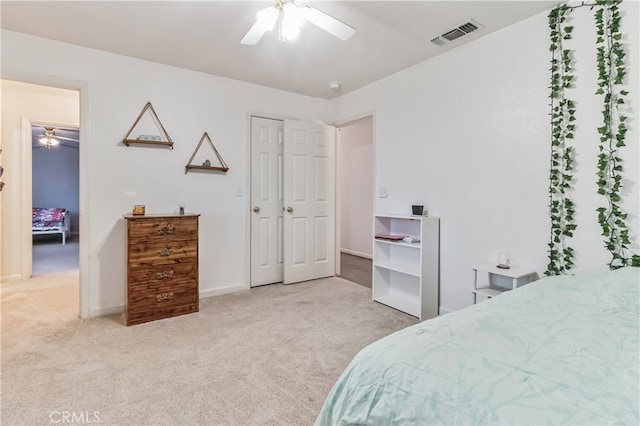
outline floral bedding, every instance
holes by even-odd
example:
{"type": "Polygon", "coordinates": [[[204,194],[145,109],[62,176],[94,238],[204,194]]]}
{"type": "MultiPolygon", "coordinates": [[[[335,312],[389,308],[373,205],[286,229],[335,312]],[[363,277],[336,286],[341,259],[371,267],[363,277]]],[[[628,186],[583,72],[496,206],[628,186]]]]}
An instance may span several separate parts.
{"type": "Polygon", "coordinates": [[[62,229],[64,226],[65,215],[67,214],[67,210],[63,208],[32,208],[32,229],[40,231],[62,229]]]}

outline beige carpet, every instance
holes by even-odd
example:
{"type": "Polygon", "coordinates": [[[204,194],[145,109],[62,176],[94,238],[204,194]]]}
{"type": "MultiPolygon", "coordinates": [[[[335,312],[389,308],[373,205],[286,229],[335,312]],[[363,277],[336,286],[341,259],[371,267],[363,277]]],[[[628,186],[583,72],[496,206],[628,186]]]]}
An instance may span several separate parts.
{"type": "MultiPolygon", "coordinates": [[[[62,303],[77,295],[77,284],[65,284],[64,276],[52,281],[32,279],[29,286],[3,284],[2,301],[1,424],[24,425],[60,423],[65,412],[102,424],[231,425],[308,425],[313,423],[330,388],[357,351],[372,341],[417,322],[415,318],[370,301],[370,289],[337,278],[324,279],[287,286],[273,285],[235,294],[203,299],[200,313],[129,327],[124,326],[124,315],[80,321],[75,318],[78,303],[62,303]]],[[[67,276],[66,282],[77,282],[77,276],[67,276]]]]}

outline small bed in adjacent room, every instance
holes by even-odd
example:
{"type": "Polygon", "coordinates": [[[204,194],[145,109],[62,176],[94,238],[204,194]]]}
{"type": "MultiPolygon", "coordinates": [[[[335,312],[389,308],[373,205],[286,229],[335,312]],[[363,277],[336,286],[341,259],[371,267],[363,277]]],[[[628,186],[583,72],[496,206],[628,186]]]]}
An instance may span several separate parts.
{"type": "Polygon", "coordinates": [[[639,303],[640,268],[628,267],[587,278],[568,276],[547,277],[474,306],[414,325],[375,342],[358,353],[333,387],[316,421],[316,425],[392,425],[565,424],[640,424],[639,389],[640,314],[639,303]]]}
{"type": "Polygon", "coordinates": [[[61,235],[62,245],[66,245],[66,240],[70,235],[70,214],[69,210],[62,208],[32,208],[32,235],[40,235],[59,234],[61,235]]]}

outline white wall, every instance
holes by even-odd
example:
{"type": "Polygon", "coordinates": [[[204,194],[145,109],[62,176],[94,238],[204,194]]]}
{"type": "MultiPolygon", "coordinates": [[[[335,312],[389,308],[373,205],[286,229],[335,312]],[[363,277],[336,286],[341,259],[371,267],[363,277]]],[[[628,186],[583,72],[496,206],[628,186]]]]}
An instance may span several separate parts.
{"type": "MultiPolygon", "coordinates": [[[[380,213],[408,213],[409,205],[422,199],[430,215],[441,217],[441,311],[456,310],[472,303],[472,266],[478,262],[495,262],[499,251],[509,250],[514,264],[535,269],[541,276],[546,268],[550,223],[548,211],[548,182],[550,135],[549,100],[550,58],[546,12],[472,42],[332,101],[331,105],[336,122],[372,110],[376,110],[376,187],[388,187],[389,198],[377,198],[375,210],[380,213]]],[[[595,98],[595,42],[592,12],[584,8],[574,13],[577,85],[575,95],[578,105],[577,161],[575,173],[578,229],[572,244],[576,252],[576,273],[592,273],[605,270],[610,259],[603,246],[594,208],[604,202],[596,193],[595,162],[598,139],[595,129],[602,121],[601,100],[595,98]]],[[[629,146],[624,149],[626,176],[625,202],[636,252],[638,248],[639,185],[638,118],[638,51],[637,2],[624,2],[621,7],[625,12],[624,31],[629,33],[627,51],[630,65],[628,102],[632,126],[627,135],[629,146]]]]}
{"type": "Polygon", "coordinates": [[[373,220],[373,119],[370,117],[338,128],[338,138],[340,177],[340,248],[342,252],[372,258],[373,220]]]}
{"type": "Polygon", "coordinates": [[[248,163],[249,113],[257,112],[313,121],[322,120],[328,102],[246,83],[198,73],[2,30],[2,77],[64,84],[81,88],[81,135],[86,147],[81,153],[80,187],[81,199],[81,259],[83,239],[87,244],[88,267],[84,279],[81,262],[81,281],[88,280],[88,314],[95,315],[121,310],[125,302],[125,230],[122,215],[130,211],[133,204],[145,204],[149,213],[177,212],[179,201],[186,201],[187,211],[200,213],[200,294],[208,295],[248,288],[245,257],[248,250],[246,237],[247,197],[237,197],[238,190],[248,191],[248,163]],[[151,102],[175,144],[174,151],[164,148],[125,147],[121,142],[147,101],[151,102]],[[184,173],[184,168],[204,131],[208,132],[230,169],[226,175],[203,173],[184,173]]]}
{"type": "MultiPolygon", "coordinates": [[[[1,194],[2,223],[1,262],[2,266],[1,281],[26,278],[22,276],[24,271],[23,262],[30,255],[31,245],[26,243],[31,241],[31,212],[27,209],[22,217],[22,202],[31,203],[31,172],[23,176],[22,163],[22,117],[32,122],[65,124],[75,126],[79,126],[79,93],[75,91],[41,86],[14,81],[2,80],[1,84],[2,94],[2,163],[5,168],[3,180],[7,184],[1,194]]],[[[27,130],[29,138],[25,149],[31,152],[31,127],[27,130]]]]}

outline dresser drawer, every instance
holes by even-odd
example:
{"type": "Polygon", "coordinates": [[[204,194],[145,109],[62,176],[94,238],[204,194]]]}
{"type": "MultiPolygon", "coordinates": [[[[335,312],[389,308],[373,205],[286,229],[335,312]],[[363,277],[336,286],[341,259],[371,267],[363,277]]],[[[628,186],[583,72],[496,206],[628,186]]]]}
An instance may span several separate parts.
{"type": "Polygon", "coordinates": [[[198,263],[194,260],[181,263],[173,263],[160,265],[146,266],[133,266],[128,269],[128,274],[129,292],[135,291],[135,292],[143,290],[150,285],[159,286],[164,284],[169,285],[173,285],[185,280],[189,280],[193,281],[193,278],[198,276],[198,263]]]}
{"type": "Polygon", "coordinates": [[[180,217],[172,218],[148,218],[136,220],[130,220],[128,228],[128,238],[131,243],[136,244],[141,241],[147,242],[154,241],[197,240],[198,234],[198,223],[196,219],[191,217],[182,218],[180,217]]]}
{"type": "Polygon", "coordinates": [[[197,264],[192,263],[179,266],[194,272],[190,274],[182,273],[178,274],[175,270],[173,276],[169,278],[158,278],[159,273],[164,277],[168,271],[158,268],[154,276],[147,271],[130,271],[130,278],[137,277],[149,277],[149,281],[130,281],[127,297],[127,325],[135,324],[187,313],[198,312],[199,302],[197,275],[197,264]]]}
{"type": "Polygon", "coordinates": [[[198,295],[186,295],[178,296],[170,292],[157,293],[161,297],[166,299],[172,294],[173,299],[161,301],[153,300],[148,303],[134,303],[127,306],[126,323],[128,326],[184,314],[195,313],[199,311],[199,302],[198,295]]]}
{"type": "Polygon", "coordinates": [[[136,244],[130,244],[128,250],[128,256],[129,266],[133,268],[143,266],[164,265],[178,263],[191,262],[197,260],[198,252],[197,242],[191,241],[169,241],[165,242],[140,242],[136,244]]]}

